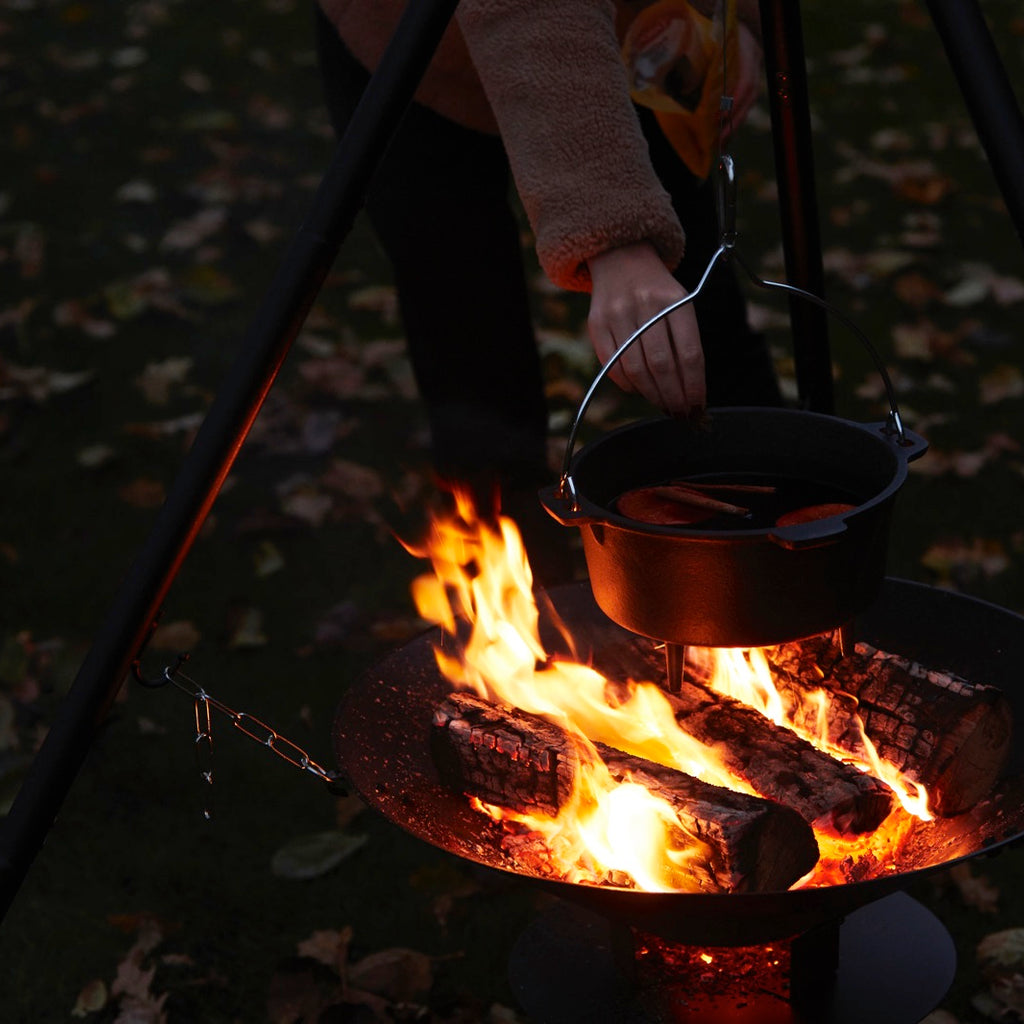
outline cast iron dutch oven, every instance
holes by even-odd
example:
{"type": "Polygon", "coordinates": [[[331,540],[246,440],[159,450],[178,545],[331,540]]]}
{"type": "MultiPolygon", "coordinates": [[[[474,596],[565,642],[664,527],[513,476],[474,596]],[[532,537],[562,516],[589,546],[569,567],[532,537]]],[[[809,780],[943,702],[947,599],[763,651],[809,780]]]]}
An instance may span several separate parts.
{"type": "Polygon", "coordinates": [[[891,511],[911,460],[925,452],[927,442],[903,429],[896,411],[882,424],[859,424],[832,416],[790,409],[720,408],[711,410],[700,427],[668,418],[629,424],[583,447],[573,458],[559,485],[540,492],[543,505],[561,524],[580,528],[592,590],[600,608],[614,621],[633,632],[674,643],[729,647],[761,646],[813,635],[846,623],[872,603],[884,578],[891,511]],[[704,483],[724,480],[773,486],[790,504],[841,503],[853,508],[840,514],[794,525],[776,526],[770,508],[726,526],[664,526],[637,521],[616,511],[616,500],[627,491],[682,479],[704,483]]]}

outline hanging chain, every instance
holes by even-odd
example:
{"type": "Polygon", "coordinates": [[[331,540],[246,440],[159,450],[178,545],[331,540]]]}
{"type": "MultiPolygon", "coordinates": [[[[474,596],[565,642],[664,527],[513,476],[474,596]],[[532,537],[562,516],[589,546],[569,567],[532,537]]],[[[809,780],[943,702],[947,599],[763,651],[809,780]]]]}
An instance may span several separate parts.
{"type": "MultiPolygon", "coordinates": [[[[209,694],[195,681],[180,671],[184,655],[174,667],[166,667],[159,685],[170,683],[193,699],[195,724],[195,748],[197,764],[203,784],[213,786],[213,745],[211,709],[225,715],[234,727],[288,763],[319,778],[333,787],[342,779],[341,773],[324,768],[302,748],[253,715],[233,708],[209,694]]],[[[203,812],[206,819],[212,818],[207,805],[203,812]]],[[[140,677],[140,681],[150,686],[154,684],[140,677]]]]}

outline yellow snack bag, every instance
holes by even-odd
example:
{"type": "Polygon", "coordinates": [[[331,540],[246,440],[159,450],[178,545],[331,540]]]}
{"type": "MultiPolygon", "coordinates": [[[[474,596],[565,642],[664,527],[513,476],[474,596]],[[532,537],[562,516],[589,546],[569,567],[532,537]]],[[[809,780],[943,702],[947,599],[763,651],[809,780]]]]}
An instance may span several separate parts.
{"type": "Polygon", "coordinates": [[[634,102],[652,109],[665,135],[692,172],[701,179],[708,177],[721,130],[721,97],[732,92],[738,66],[736,0],[619,0],[617,26],[634,102]],[[728,79],[727,88],[723,86],[723,69],[728,79]]]}

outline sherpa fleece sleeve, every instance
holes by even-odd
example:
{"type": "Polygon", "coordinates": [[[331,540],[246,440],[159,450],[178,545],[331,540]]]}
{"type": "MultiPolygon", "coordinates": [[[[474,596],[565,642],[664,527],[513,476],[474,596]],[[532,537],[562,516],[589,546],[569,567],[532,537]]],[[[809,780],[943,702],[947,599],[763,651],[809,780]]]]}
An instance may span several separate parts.
{"type": "Polygon", "coordinates": [[[654,171],[632,102],[616,35],[613,0],[461,0],[457,13],[460,27],[497,120],[524,208],[535,234],[538,257],[546,274],[556,285],[570,290],[590,291],[588,258],[612,248],[644,240],[652,243],[670,269],[682,258],[684,232],[654,171]]]}

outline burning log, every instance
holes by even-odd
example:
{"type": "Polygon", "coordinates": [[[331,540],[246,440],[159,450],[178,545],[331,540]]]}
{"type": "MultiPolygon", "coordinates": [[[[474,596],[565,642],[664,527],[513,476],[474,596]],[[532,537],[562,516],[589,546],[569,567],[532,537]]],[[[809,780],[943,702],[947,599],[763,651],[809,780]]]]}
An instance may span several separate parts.
{"type": "Polygon", "coordinates": [[[863,722],[864,732],[881,757],[927,789],[931,812],[948,817],[970,808],[989,793],[1003,772],[1011,746],[1012,713],[1006,698],[994,687],[971,683],[951,673],[929,669],[914,661],[859,643],[844,656],[832,635],[828,634],[764,650],[782,700],[794,708],[794,725],[813,725],[814,705],[807,697],[812,691],[824,689],[832,699],[826,719],[829,741],[850,754],[862,754],[864,748],[858,718],[863,722]]]}
{"type": "MultiPolygon", "coordinates": [[[[882,781],[821,751],[788,729],[774,724],[754,708],[701,685],[701,671],[688,657],[685,677],[678,692],[663,692],[682,731],[706,746],[713,747],[724,767],[758,794],[792,808],[816,828],[844,837],[873,831],[887,817],[897,803],[893,791],[882,781]]],[[[593,663],[608,679],[665,681],[664,653],[649,640],[595,617],[574,629],[574,640],[592,656],[593,663]]],[[[609,686],[609,696],[628,699],[629,686],[609,686]]],[[[644,755],[661,761],[661,755],[645,749],[644,755]]]]}
{"type": "MultiPolygon", "coordinates": [[[[637,782],[672,807],[676,829],[686,837],[681,844],[696,851],[685,863],[696,890],[711,892],[783,891],[809,871],[819,858],[813,831],[797,813],[774,802],[705,783],[686,774],[600,744],[594,746],[615,782],[637,782]]],[[[504,706],[493,705],[472,694],[452,693],[435,711],[431,750],[442,781],[486,802],[524,813],[540,812],[552,818],[569,802],[581,770],[583,746],[568,732],[543,718],[504,706]]]]}
{"type": "Polygon", "coordinates": [[[756,793],[789,806],[817,828],[842,836],[873,831],[889,814],[896,803],[891,789],[879,780],[820,751],[788,729],[776,725],[753,708],[684,679],[679,692],[666,695],[681,729],[707,746],[714,747],[726,768],[749,784],[756,793]]]}

